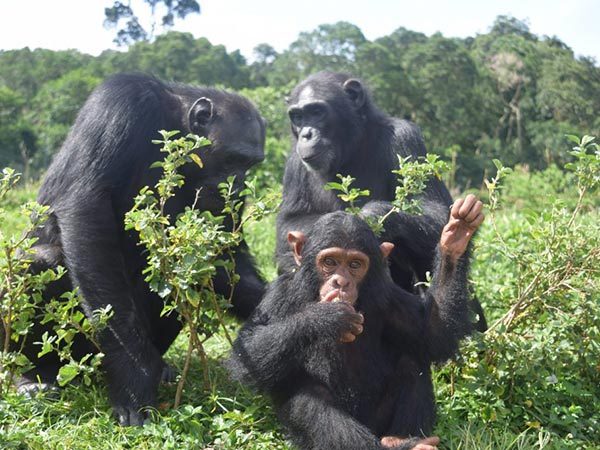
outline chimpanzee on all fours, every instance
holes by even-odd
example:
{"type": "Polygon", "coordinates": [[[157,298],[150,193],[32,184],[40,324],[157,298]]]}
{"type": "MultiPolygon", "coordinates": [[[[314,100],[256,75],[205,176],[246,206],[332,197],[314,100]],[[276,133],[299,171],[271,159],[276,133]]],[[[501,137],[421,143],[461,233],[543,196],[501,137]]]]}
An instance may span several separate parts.
{"type": "Polygon", "coordinates": [[[412,293],[397,285],[391,278],[386,259],[394,247],[390,242],[381,243],[362,219],[344,212],[329,213],[318,218],[305,232],[291,231],[287,237],[297,270],[285,272],[270,285],[263,300],[242,328],[234,344],[228,365],[233,376],[272,396],[279,416],[295,444],[302,450],[434,449],[439,441],[437,437],[425,437],[432,431],[435,415],[430,366],[432,362],[445,360],[455,353],[459,339],[469,332],[467,278],[468,257],[465,253],[471,237],[483,220],[482,203],[471,195],[454,202],[449,220],[438,237],[431,285],[424,297],[412,293]]]}
{"type": "MultiPolygon", "coordinates": [[[[235,175],[237,184],[242,184],[247,169],[264,158],[265,123],[253,105],[243,97],[220,90],[165,83],[145,75],[123,74],[109,78],[93,92],[81,110],[62,148],[51,164],[39,192],[38,202],[51,207],[51,215],[47,224],[35,233],[38,238],[34,271],[63,264],[67,269],[67,276],[47,289],[46,299],[77,286],[83,297],[83,309],[86,314],[110,304],[114,312],[106,330],[99,336],[111,402],[121,425],[141,424],[145,416],[139,409],[155,403],[159,381],[168,371],[161,357],[180,331],[181,325],[175,314],[160,317],[163,301],[150,291],[142,275],[146,260],[136,234],[124,230],[123,219],[140,187],[154,185],[162,173],[161,169],[149,169],[153,162],[164,158],[159,146],[150,142],[160,137],[158,130],[180,130],[183,135],[191,132],[209,138],[212,146],[199,150],[205,168],[199,169],[194,163],[183,167],[185,184],[167,204],[167,212],[173,218],[187,206],[193,205],[200,188],[196,207],[220,215],[224,203],[216,186],[230,175],[235,175]]],[[[233,310],[239,317],[247,317],[264,294],[264,286],[243,243],[236,253],[236,269],[241,276],[233,297],[233,310]]],[[[38,326],[27,338],[25,353],[37,366],[20,380],[20,390],[25,391],[38,388],[38,382],[53,383],[59,366],[58,356],[50,355],[38,359],[39,346],[34,345],[44,328],[38,326]]],[[[224,273],[215,280],[215,291],[229,295],[229,282],[224,273]]],[[[74,347],[77,357],[95,349],[80,338],[74,347]]]]}
{"type": "MultiPolygon", "coordinates": [[[[357,179],[352,186],[371,191],[369,197],[356,200],[365,215],[383,217],[392,207],[390,203],[395,198],[396,175],[391,172],[398,167],[398,156],[406,157],[411,155],[415,158],[425,156],[426,150],[420,130],[413,123],[388,116],[378,109],[360,81],[344,73],[319,72],[309,77],[294,88],[289,100],[289,114],[293,138],[293,147],[286,164],[283,182],[283,199],[277,219],[277,260],[280,273],[294,269],[293,255],[287,244],[287,233],[293,230],[306,232],[319,217],[329,212],[343,210],[346,206],[337,196],[336,192],[323,189],[325,184],[336,179],[336,174],[349,175],[357,179]]],[[[427,272],[431,272],[438,238],[447,218],[452,199],[443,182],[435,178],[430,180],[421,198],[423,215],[393,214],[388,217],[381,240],[394,243],[397,247],[390,256],[391,275],[395,282],[406,290],[415,291],[414,283],[425,281],[427,272]]],[[[479,317],[477,327],[481,332],[487,328],[480,304],[475,300],[471,305],[479,317]]]]}

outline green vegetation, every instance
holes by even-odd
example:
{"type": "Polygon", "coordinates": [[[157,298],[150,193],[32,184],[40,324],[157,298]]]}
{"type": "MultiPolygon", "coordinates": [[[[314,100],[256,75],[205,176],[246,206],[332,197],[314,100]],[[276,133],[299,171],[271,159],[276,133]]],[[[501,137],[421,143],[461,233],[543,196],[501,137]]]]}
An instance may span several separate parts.
{"type": "Polygon", "coordinates": [[[371,88],[377,104],[392,115],[411,118],[423,129],[428,150],[454,163],[449,184],[460,189],[478,188],[494,169],[492,158],[499,158],[509,166],[526,165],[533,170],[544,169],[554,164],[562,168],[568,159],[562,149],[565,134],[600,134],[600,69],[592,59],[575,57],[571,49],[556,38],[532,35],[525,23],[511,17],[499,16],[487,33],[463,39],[448,38],[438,33],[430,36],[403,28],[369,42],[358,27],[345,22],[323,25],[312,31],[303,33],[285,50],[279,53],[266,43],[255,48],[255,61],[249,65],[239,51],[227,52],[222,45],[213,45],[205,38],[195,39],[190,33],[172,32],[130,45],[126,52],[106,51],[95,58],[76,51],[22,50],[0,51],[0,167],[11,165],[27,177],[37,179],[61,144],[76,113],[93,87],[111,73],[129,71],[149,72],[163,79],[195,84],[214,85],[241,91],[255,102],[268,122],[267,167],[259,184],[280,182],[290,129],[285,114],[285,98],[292,86],[309,74],[319,70],[347,71],[364,79],[371,88]]]}
{"type": "MultiPolygon", "coordinates": [[[[477,239],[472,277],[476,292],[489,317],[491,329],[464,342],[460,359],[437,368],[434,374],[439,415],[436,431],[442,438],[442,449],[596,449],[600,441],[600,414],[597,406],[600,399],[600,305],[597,298],[600,287],[600,202],[596,196],[600,182],[600,148],[586,135],[572,151],[567,173],[553,167],[533,174],[521,167],[513,171],[496,162],[497,175],[486,183],[490,212],[477,239]],[[542,201],[529,192],[533,185],[546,200],[542,201]]],[[[112,418],[101,374],[83,374],[96,382],[82,388],[77,378],[56,396],[40,394],[31,400],[8,391],[0,401],[0,447],[5,448],[51,449],[194,448],[234,449],[290,449],[267,399],[229,380],[220,363],[230,349],[226,329],[233,335],[239,325],[226,316],[223,327],[212,327],[212,337],[202,342],[209,370],[204,369],[201,358],[189,358],[189,333],[183,333],[166,355],[166,360],[181,372],[188,370],[186,385],[161,387],[158,410],[152,412],[153,422],[141,428],[120,428],[112,418]],[[174,409],[175,395],[182,404],[174,409]]],[[[275,275],[272,257],[274,249],[274,213],[247,225],[245,230],[249,244],[265,274],[272,279],[275,275]]],[[[33,190],[9,190],[5,202],[8,215],[20,216],[14,202],[32,198],[33,190]]],[[[4,222],[1,228],[5,235],[18,234],[25,223],[4,222]]],[[[180,246],[171,241],[168,248],[186,253],[196,236],[193,232],[191,241],[180,246]]],[[[170,230],[171,237],[182,237],[170,230]]],[[[159,279],[169,273],[162,270],[159,279]]]]}
{"type": "Polygon", "coordinates": [[[161,130],[162,139],[153,142],[162,145],[161,151],[167,154],[164,159],[151,165],[162,168],[164,174],[155,186],[155,192],[148,187],[143,187],[135,199],[134,207],[125,215],[125,229],[132,229],[139,233],[139,240],[147,252],[147,266],[143,272],[151,290],[157,293],[165,302],[161,315],[177,314],[181,319],[188,341],[185,363],[178,384],[174,407],[178,408],[194,351],[204,365],[203,382],[204,389],[210,389],[207,357],[204,344],[220,330],[231,346],[232,340],[223,314],[230,305],[234,290],[239,276],[235,274],[235,261],[230,252],[243,241],[243,227],[248,223],[259,220],[270,211],[265,198],[257,198],[254,183],[245,181],[246,188],[236,195],[234,191],[234,176],[219,185],[224,202],[223,215],[215,216],[209,212],[197,210],[194,204],[176,217],[170,217],[165,210],[167,203],[186,182],[179,170],[184,164],[192,162],[203,168],[202,158],[193,151],[211,143],[207,139],[192,135],[173,139],[179,132],[161,130]],[[225,270],[231,283],[229,296],[224,298],[215,292],[213,281],[219,267],[225,270]],[[225,229],[224,222],[228,218],[233,226],[230,232],[225,229]],[[241,212],[245,200],[251,203],[242,216],[241,212]]]}

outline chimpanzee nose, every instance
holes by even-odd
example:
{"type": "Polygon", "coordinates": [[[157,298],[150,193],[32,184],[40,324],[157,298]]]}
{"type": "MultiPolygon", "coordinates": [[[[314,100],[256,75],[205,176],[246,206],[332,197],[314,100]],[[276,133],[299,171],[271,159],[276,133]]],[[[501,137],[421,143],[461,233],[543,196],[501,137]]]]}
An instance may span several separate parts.
{"type": "Polygon", "coordinates": [[[306,141],[308,141],[312,139],[313,135],[312,128],[303,128],[300,133],[300,138],[306,141]]]}
{"type": "Polygon", "coordinates": [[[347,277],[340,275],[335,274],[333,280],[337,288],[338,287],[343,288],[349,284],[349,280],[347,277]]]}

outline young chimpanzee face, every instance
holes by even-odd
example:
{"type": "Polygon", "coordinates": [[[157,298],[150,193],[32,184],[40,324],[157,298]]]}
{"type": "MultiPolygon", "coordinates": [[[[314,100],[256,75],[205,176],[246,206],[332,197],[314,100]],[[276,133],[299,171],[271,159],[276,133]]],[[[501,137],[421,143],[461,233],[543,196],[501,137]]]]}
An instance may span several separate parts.
{"type": "MultiPolygon", "coordinates": [[[[342,301],[353,307],[357,302],[361,285],[367,278],[373,264],[377,267],[377,262],[371,261],[375,253],[366,254],[370,251],[364,245],[361,247],[351,240],[350,234],[355,236],[361,233],[366,233],[367,237],[373,235],[366,225],[361,229],[352,229],[353,233],[345,233],[337,232],[336,224],[332,222],[330,227],[326,227],[326,231],[320,230],[311,230],[312,235],[308,239],[316,239],[316,245],[313,241],[313,248],[305,255],[304,247],[307,242],[307,237],[302,231],[292,231],[288,233],[287,240],[293,252],[296,263],[299,267],[303,265],[303,258],[307,256],[309,260],[309,270],[318,277],[318,302],[335,302],[342,301]],[[324,236],[329,232],[333,236],[324,236]]],[[[384,260],[388,257],[394,247],[393,243],[385,242],[378,245],[379,249],[384,260]]],[[[339,221],[341,217],[350,220],[355,226],[360,219],[338,212],[326,216],[334,216],[339,221]]],[[[377,241],[373,236],[374,244],[377,241]]]]}
{"type": "Polygon", "coordinates": [[[319,291],[320,301],[329,302],[343,301],[353,305],[356,303],[360,284],[362,282],[368,271],[370,261],[368,256],[360,250],[332,247],[320,251],[316,257],[316,267],[321,280],[320,290],[319,291]]]}

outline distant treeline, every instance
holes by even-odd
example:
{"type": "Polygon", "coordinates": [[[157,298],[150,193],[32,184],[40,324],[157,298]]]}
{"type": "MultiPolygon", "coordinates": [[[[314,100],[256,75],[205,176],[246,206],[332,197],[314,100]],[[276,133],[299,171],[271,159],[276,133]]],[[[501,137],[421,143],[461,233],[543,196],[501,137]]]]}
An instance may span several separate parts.
{"type": "Polygon", "coordinates": [[[52,51],[43,49],[0,51],[0,167],[11,165],[33,178],[40,174],[60,146],[80,107],[92,89],[107,76],[116,72],[143,71],[167,80],[206,85],[216,85],[239,91],[253,99],[269,122],[266,170],[273,181],[280,175],[289,135],[285,112],[284,98],[294,84],[311,73],[325,69],[348,72],[362,78],[371,88],[378,104],[388,113],[415,121],[423,130],[428,148],[454,163],[453,180],[463,187],[478,186],[496,157],[507,165],[524,164],[533,170],[568,161],[568,145],[564,138],[565,133],[598,135],[600,131],[600,69],[592,58],[575,58],[573,51],[556,37],[534,36],[523,22],[511,17],[499,16],[488,33],[464,39],[448,38],[438,33],[431,36],[402,28],[374,41],[367,40],[359,28],[347,22],[319,26],[316,30],[302,33],[285,51],[278,53],[271,45],[261,44],[255,48],[255,61],[250,65],[238,51],[228,53],[222,45],[213,45],[205,38],[196,39],[189,33],[169,32],[152,41],[133,44],[126,52],[108,50],[95,57],[75,51],[52,51]]]}

